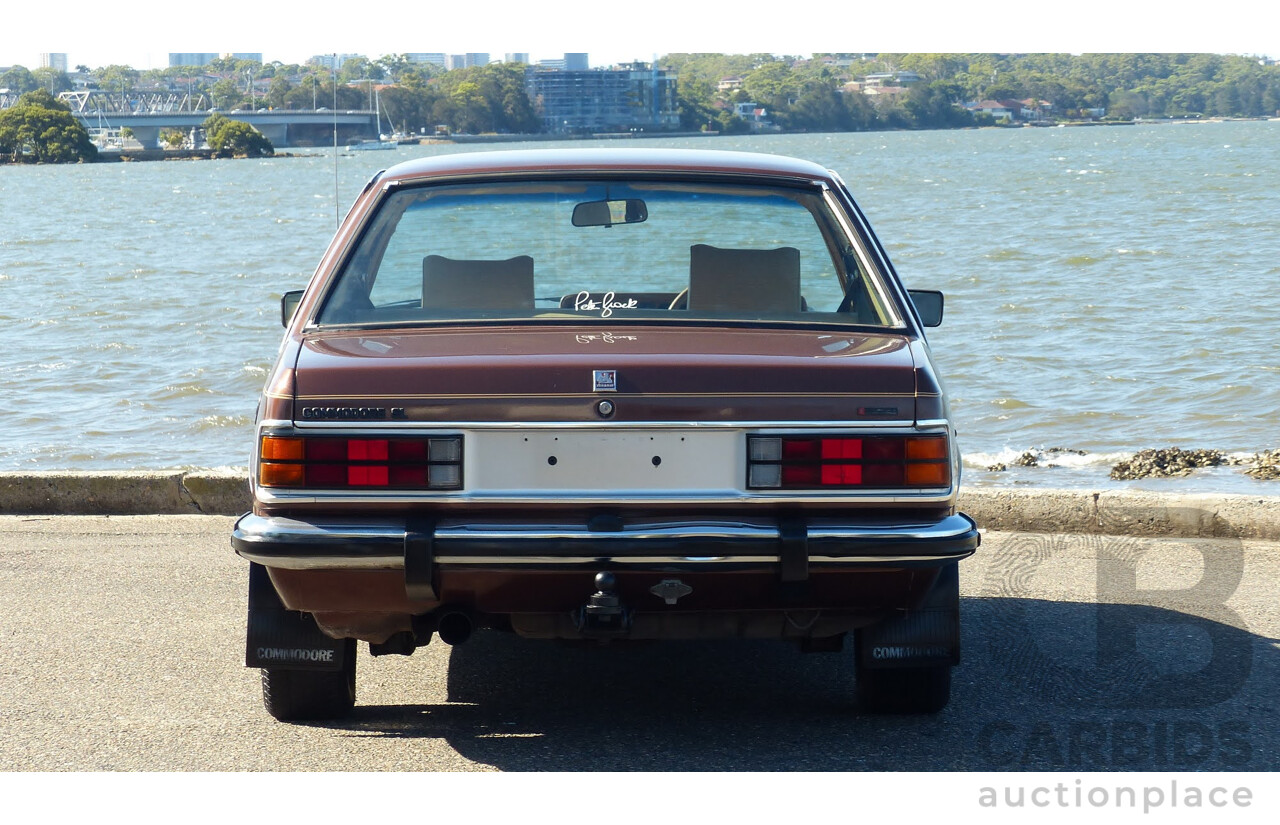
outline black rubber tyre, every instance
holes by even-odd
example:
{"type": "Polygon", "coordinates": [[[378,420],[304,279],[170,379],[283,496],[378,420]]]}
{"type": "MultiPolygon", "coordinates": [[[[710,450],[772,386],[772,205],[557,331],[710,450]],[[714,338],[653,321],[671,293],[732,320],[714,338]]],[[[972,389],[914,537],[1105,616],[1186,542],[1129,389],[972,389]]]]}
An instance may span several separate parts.
{"type": "Polygon", "coordinates": [[[945,665],[925,667],[881,669],[858,667],[856,677],[858,702],[863,709],[875,713],[911,714],[920,713],[935,713],[943,709],[949,701],[951,685],[951,667],[945,665]]]}
{"type": "Polygon", "coordinates": [[[267,711],[276,719],[282,721],[311,721],[337,719],[350,715],[355,702],[356,666],[356,642],[350,639],[346,643],[343,669],[336,671],[325,671],[265,668],[261,670],[263,700],[267,711]]]}

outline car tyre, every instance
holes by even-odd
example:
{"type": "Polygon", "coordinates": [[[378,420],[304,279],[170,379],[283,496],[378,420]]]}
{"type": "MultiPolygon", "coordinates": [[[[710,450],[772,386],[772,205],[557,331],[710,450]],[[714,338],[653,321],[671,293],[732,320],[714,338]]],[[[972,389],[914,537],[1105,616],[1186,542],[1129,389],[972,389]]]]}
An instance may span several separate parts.
{"type": "Polygon", "coordinates": [[[951,667],[947,665],[923,667],[880,669],[869,668],[859,665],[856,675],[857,694],[859,705],[865,710],[875,713],[911,714],[916,713],[935,713],[943,709],[949,701],[951,686],[951,667]]]}
{"type": "Polygon", "coordinates": [[[336,671],[265,668],[261,670],[263,701],[268,713],[279,721],[312,721],[342,718],[350,714],[355,702],[356,666],[356,640],[348,639],[345,643],[343,667],[336,671]]]}

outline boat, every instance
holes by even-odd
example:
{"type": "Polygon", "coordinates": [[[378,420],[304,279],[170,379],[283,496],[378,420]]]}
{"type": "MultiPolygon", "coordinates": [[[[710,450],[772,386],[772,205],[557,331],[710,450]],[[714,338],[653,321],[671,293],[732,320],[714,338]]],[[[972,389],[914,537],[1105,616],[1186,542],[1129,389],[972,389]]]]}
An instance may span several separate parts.
{"type": "Polygon", "coordinates": [[[347,147],[349,150],[358,151],[391,150],[396,149],[399,144],[396,139],[389,139],[381,133],[381,122],[380,97],[375,89],[375,113],[379,135],[378,140],[370,139],[349,143],[347,147]]]}

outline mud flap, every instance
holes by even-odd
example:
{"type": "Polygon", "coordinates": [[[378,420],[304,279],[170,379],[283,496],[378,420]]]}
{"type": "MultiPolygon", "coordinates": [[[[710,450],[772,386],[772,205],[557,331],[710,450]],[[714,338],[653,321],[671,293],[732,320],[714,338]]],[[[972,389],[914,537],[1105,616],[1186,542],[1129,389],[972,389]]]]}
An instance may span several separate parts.
{"type": "Polygon", "coordinates": [[[880,669],[910,667],[953,666],[960,662],[958,563],[952,563],[942,568],[934,584],[918,608],[894,615],[857,631],[857,653],[861,667],[880,669]]]}
{"type": "Polygon", "coordinates": [[[251,562],[249,577],[248,612],[246,643],[246,666],[258,668],[324,671],[338,671],[343,669],[347,646],[344,640],[332,639],[319,630],[310,614],[288,610],[281,601],[264,566],[251,562]]]}

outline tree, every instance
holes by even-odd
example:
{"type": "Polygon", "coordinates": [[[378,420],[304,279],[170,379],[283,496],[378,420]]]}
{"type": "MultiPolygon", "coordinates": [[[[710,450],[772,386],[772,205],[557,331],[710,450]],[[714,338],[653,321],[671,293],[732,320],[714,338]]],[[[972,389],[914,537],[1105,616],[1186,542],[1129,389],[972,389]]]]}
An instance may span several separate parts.
{"type": "Polygon", "coordinates": [[[524,68],[517,64],[491,64],[449,71],[427,88],[436,89],[438,95],[431,104],[432,119],[430,124],[447,124],[455,132],[499,132],[530,133],[539,131],[541,123],[526,89],[524,68]]]}
{"type": "Polygon", "coordinates": [[[206,118],[202,123],[201,128],[205,133],[206,139],[225,125],[230,120],[226,116],[220,113],[213,113],[206,118]]]}
{"type": "Polygon", "coordinates": [[[12,162],[53,163],[84,162],[96,159],[97,151],[83,125],[72,115],[68,106],[55,98],[47,91],[42,89],[23,94],[16,105],[0,112],[0,155],[7,155],[12,162]]]}
{"type": "Polygon", "coordinates": [[[62,71],[47,67],[42,67],[33,71],[32,75],[37,84],[54,95],[72,90],[73,85],[68,75],[62,71]]]}
{"type": "Polygon", "coordinates": [[[294,87],[285,74],[278,74],[272,78],[265,100],[269,108],[278,109],[287,108],[288,96],[294,87]]]}
{"type": "Polygon", "coordinates": [[[181,130],[174,128],[170,128],[161,132],[160,137],[161,142],[172,149],[177,149],[181,148],[185,142],[186,136],[181,130]]]}
{"type": "Polygon", "coordinates": [[[220,114],[213,114],[202,123],[208,145],[217,157],[269,157],[275,154],[271,141],[247,123],[243,121],[229,119],[220,114]]]}
{"type": "Polygon", "coordinates": [[[7,88],[13,93],[21,94],[38,89],[40,85],[30,70],[20,65],[15,65],[0,75],[0,88],[7,88]]]}
{"type": "Polygon", "coordinates": [[[399,82],[402,76],[411,69],[412,65],[405,53],[395,55],[384,55],[372,64],[378,67],[378,71],[385,72],[384,76],[393,82],[399,82]]]}
{"type": "Polygon", "coordinates": [[[246,101],[244,92],[234,78],[228,77],[215,82],[210,89],[211,99],[215,107],[222,109],[233,109],[238,108],[246,101]]]}
{"type": "Polygon", "coordinates": [[[231,57],[220,57],[211,61],[205,68],[209,71],[222,75],[246,74],[251,71],[255,73],[259,72],[262,66],[261,62],[231,57]]]}
{"type": "Polygon", "coordinates": [[[126,65],[113,64],[98,70],[95,74],[100,85],[105,92],[110,95],[119,95],[122,109],[128,109],[126,99],[127,93],[133,90],[139,78],[139,72],[126,65]]]}
{"type": "Polygon", "coordinates": [[[779,61],[762,66],[744,77],[744,86],[747,92],[755,101],[768,104],[775,109],[788,105],[791,100],[799,96],[801,83],[789,65],[779,61]]]}
{"type": "Polygon", "coordinates": [[[848,109],[844,106],[840,93],[830,86],[816,86],[802,94],[787,111],[784,125],[789,129],[815,131],[849,131],[852,125],[848,109]]]}
{"type": "Polygon", "coordinates": [[[910,117],[914,128],[949,128],[973,125],[972,114],[954,104],[960,94],[957,85],[941,81],[936,81],[928,85],[917,84],[907,94],[902,104],[903,108],[910,117]]]}
{"type": "Polygon", "coordinates": [[[338,72],[339,80],[345,83],[349,83],[361,80],[381,80],[385,74],[382,66],[363,57],[354,57],[344,60],[338,72]]]}

